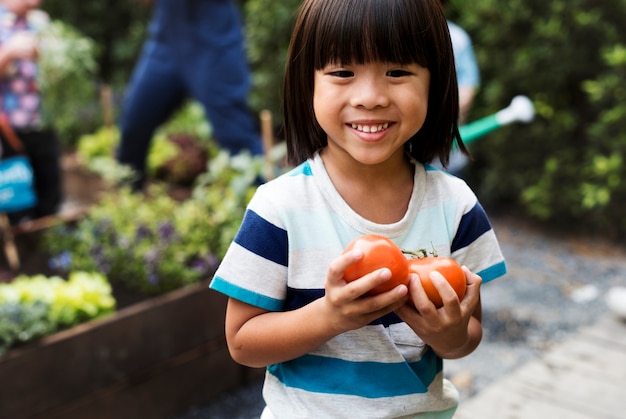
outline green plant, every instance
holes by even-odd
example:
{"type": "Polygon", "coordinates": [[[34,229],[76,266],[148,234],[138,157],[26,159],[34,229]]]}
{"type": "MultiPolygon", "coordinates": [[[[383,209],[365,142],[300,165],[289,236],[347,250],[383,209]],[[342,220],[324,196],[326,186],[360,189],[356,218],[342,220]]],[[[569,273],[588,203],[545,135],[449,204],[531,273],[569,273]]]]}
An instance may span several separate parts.
{"type": "MultiPolygon", "coordinates": [[[[193,182],[197,174],[204,171],[206,164],[206,152],[214,146],[211,140],[211,128],[205,117],[204,112],[200,104],[194,101],[190,101],[182,108],[163,126],[155,133],[147,158],[147,169],[150,176],[163,178],[174,183],[188,184],[193,182]],[[177,141],[181,135],[188,141],[177,141]],[[190,151],[186,148],[191,142],[193,147],[190,151]]],[[[93,172],[98,174],[111,183],[119,183],[129,179],[133,176],[131,169],[118,164],[115,158],[115,152],[120,140],[120,133],[117,127],[103,126],[92,133],[82,135],[79,139],[77,145],[77,155],[84,167],[93,172]]]]}
{"type": "Polygon", "coordinates": [[[277,126],[282,122],[281,101],[282,83],[288,46],[295,20],[296,12],[301,1],[297,0],[276,1],[272,0],[247,0],[243,7],[245,19],[249,60],[252,68],[253,84],[250,100],[252,106],[257,112],[266,109],[270,110],[277,126]],[[268,22],[273,22],[269,26],[268,22]]]}
{"type": "Polygon", "coordinates": [[[67,281],[59,277],[46,277],[42,275],[30,276],[18,276],[12,283],[0,284],[0,355],[16,344],[24,343],[51,333],[102,316],[115,310],[115,300],[112,295],[112,290],[105,277],[97,273],[79,272],[71,272],[67,281]]]}
{"type": "Polygon", "coordinates": [[[97,65],[94,58],[96,47],[92,40],[84,36],[72,27],[58,20],[54,20],[44,27],[40,34],[40,52],[38,80],[42,94],[44,123],[53,125],[60,136],[64,145],[74,145],[79,136],[84,132],[88,132],[101,123],[100,111],[98,99],[98,91],[95,81],[97,70],[97,65]]]}
{"type": "Polygon", "coordinates": [[[626,176],[626,167],[616,159],[626,153],[626,90],[623,85],[623,76],[626,70],[626,43],[623,22],[626,17],[626,1],[602,2],[591,0],[561,0],[549,2],[534,0],[508,2],[506,7],[496,0],[480,0],[471,2],[452,1],[449,8],[451,19],[465,28],[472,36],[481,70],[482,86],[470,119],[488,115],[507,105],[515,95],[524,94],[530,97],[535,105],[536,117],[531,124],[516,124],[499,130],[471,145],[476,162],[471,165],[466,178],[475,188],[485,205],[496,206],[512,205],[516,212],[562,228],[592,231],[616,238],[625,237],[626,221],[623,216],[626,199],[626,183],[619,181],[626,176]]]}
{"type": "Polygon", "coordinates": [[[104,195],[99,203],[92,207],[88,216],[73,226],[59,226],[49,229],[44,236],[44,246],[49,254],[55,255],[56,267],[70,271],[79,270],[92,270],[105,274],[110,281],[148,294],[161,293],[187,285],[208,277],[215,268],[232,240],[242,218],[245,207],[253,192],[264,163],[262,159],[245,154],[233,156],[221,151],[213,160],[209,171],[199,179],[190,199],[180,202],[168,197],[163,185],[153,185],[147,196],[132,193],[127,189],[115,190],[104,195]]]}
{"type": "Polygon", "coordinates": [[[98,47],[95,56],[98,67],[97,80],[114,86],[119,85],[124,85],[130,77],[131,71],[146,35],[148,18],[152,12],[152,7],[143,7],[142,2],[132,1],[113,1],[105,2],[94,0],[85,0],[78,2],[69,2],[65,0],[46,0],[41,7],[53,17],[75,27],[82,33],[94,40],[98,47]]]}

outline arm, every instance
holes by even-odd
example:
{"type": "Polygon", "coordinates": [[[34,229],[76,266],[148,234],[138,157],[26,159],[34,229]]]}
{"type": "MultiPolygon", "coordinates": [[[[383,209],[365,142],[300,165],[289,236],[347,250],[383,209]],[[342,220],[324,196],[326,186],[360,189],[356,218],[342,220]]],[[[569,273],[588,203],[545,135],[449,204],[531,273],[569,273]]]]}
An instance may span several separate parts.
{"type": "Polygon", "coordinates": [[[460,114],[459,123],[465,123],[466,121],[473,103],[474,97],[477,90],[472,86],[466,85],[468,86],[459,86],[459,102],[460,114]]]}
{"type": "Polygon", "coordinates": [[[9,63],[16,59],[36,59],[38,54],[37,47],[37,39],[34,34],[26,32],[20,32],[15,34],[7,41],[0,46],[0,73],[4,73],[9,63]]]}
{"type": "Polygon", "coordinates": [[[455,292],[439,272],[431,273],[431,280],[441,295],[444,305],[441,309],[437,309],[428,298],[417,275],[412,278],[409,287],[415,308],[408,304],[395,311],[415,332],[422,340],[434,350],[436,354],[443,358],[451,359],[464,357],[474,351],[482,339],[482,311],[480,299],[480,287],[482,280],[479,276],[470,272],[467,267],[462,267],[466,274],[467,290],[463,299],[459,301],[455,292]]]}
{"type": "Polygon", "coordinates": [[[356,281],[347,284],[343,279],[343,273],[346,267],[363,256],[361,251],[353,251],[342,255],[333,261],[329,267],[325,285],[325,296],[295,310],[284,312],[269,312],[234,299],[229,299],[226,317],[226,338],[231,356],[236,362],[253,367],[262,367],[272,364],[287,361],[306,354],[341,333],[362,327],[374,320],[404,305],[407,300],[408,290],[406,286],[401,285],[385,293],[374,296],[363,296],[367,291],[389,279],[390,271],[385,268],[373,272],[356,281]]]}

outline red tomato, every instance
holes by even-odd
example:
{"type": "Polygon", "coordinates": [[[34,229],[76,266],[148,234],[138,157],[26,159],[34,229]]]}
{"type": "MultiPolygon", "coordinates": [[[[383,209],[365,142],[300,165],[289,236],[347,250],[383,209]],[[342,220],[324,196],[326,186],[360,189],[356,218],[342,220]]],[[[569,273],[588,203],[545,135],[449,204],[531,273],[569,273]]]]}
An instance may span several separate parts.
{"type": "Polygon", "coordinates": [[[454,289],[460,300],[464,297],[466,290],[466,281],[465,274],[461,267],[457,262],[450,258],[446,257],[431,256],[422,258],[408,259],[409,270],[419,275],[422,285],[428,296],[437,308],[442,307],[443,303],[439,293],[433,284],[430,278],[430,273],[435,270],[441,273],[454,289]]]}
{"type": "Polygon", "coordinates": [[[347,267],[344,273],[344,279],[348,282],[356,280],[371,272],[384,267],[390,269],[392,275],[390,279],[384,283],[375,287],[367,293],[373,295],[388,291],[400,284],[408,285],[409,279],[408,261],[399,247],[389,239],[384,237],[372,234],[368,234],[355,239],[344,249],[344,253],[357,248],[363,252],[363,256],[360,260],[347,267]]]}

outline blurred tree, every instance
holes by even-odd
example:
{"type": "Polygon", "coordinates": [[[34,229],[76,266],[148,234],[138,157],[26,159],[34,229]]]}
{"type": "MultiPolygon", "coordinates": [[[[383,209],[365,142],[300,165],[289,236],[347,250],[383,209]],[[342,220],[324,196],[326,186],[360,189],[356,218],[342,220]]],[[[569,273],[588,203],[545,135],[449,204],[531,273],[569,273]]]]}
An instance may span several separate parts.
{"type": "Polygon", "coordinates": [[[286,54],[297,11],[301,0],[246,0],[244,6],[244,14],[245,18],[248,48],[248,54],[253,74],[253,89],[251,95],[251,105],[257,111],[267,109],[272,112],[275,125],[279,126],[282,122],[281,96],[286,54]]]}
{"type": "Polygon", "coordinates": [[[96,53],[96,60],[98,64],[100,82],[115,85],[124,85],[128,79],[146,33],[146,26],[152,9],[138,0],[109,0],[104,2],[95,0],[83,0],[79,2],[70,2],[62,0],[46,0],[41,7],[46,10],[53,19],[58,19],[73,26],[83,34],[93,39],[98,46],[96,53]]]}
{"type": "MultiPolygon", "coordinates": [[[[623,86],[626,68],[626,0],[603,1],[599,0],[511,0],[504,4],[496,0],[449,0],[449,16],[469,32],[474,41],[483,81],[469,120],[488,115],[506,106],[515,95],[524,94],[532,98],[537,114],[535,121],[527,125],[515,124],[490,134],[471,146],[477,161],[470,166],[467,178],[486,204],[515,207],[517,212],[567,228],[585,228],[617,237],[626,237],[626,173],[623,162],[626,146],[626,90],[623,86]]],[[[48,0],[43,4],[52,17],[66,21],[97,41],[100,79],[108,83],[126,83],[144,37],[150,9],[139,4],[139,0],[84,1],[77,3],[48,0]]],[[[299,0],[237,0],[245,19],[250,61],[253,70],[254,84],[251,100],[254,110],[271,109],[277,125],[281,123],[281,95],[285,56],[299,0]]]]}
{"type": "Polygon", "coordinates": [[[513,125],[495,132],[471,147],[478,162],[471,166],[468,180],[475,186],[484,202],[502,205],[513,205],[518,212],[569,229],[587,229],[617,238],[626,236],[626,182],[626,170],[622,157],[626,148],[626,89],[622,86],[626,72],[626,0],[607,2],[596,0],[516,0],[507,2],[506,6],[496,0],[452,1],[450,8],[455,20],[470,32],[473,37],[484,83],[478,96],[472,117],[476,118],[490,114],[507,105],[514,95],[526,94],[533,100],[538,116],[530,125],[513,125]]]}

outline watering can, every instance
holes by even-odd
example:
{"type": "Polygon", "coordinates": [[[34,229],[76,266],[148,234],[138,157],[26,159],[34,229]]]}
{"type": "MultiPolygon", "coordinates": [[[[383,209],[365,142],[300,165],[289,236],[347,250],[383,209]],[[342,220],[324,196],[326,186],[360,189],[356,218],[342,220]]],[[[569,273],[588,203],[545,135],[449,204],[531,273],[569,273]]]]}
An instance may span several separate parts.
{"type": "MultiPolygon", "coordinates": [[[[464,144],[467,145],[479,139],[489,133],[499,128],[515,122],[523,122],[527,123],[532,121],[534,117],[534,107],[530,99],[526,96],[518,95],[513,98],[510,105],[493,114],[459,127],[459,132],[464,144]]],[[[450,160],[446,168],[446,171],[459,175],[461,170],[468,164],[468,158],[455,147],[450,155],[450,160]]],[[[436,167],[443,168],[438,161],[432,163],[436,167]]]]}
{"type": "Polygon", "coordinates": [[[516,122],[522,122],[527,123],[532,121],[534,117],[534,107],[530,99],[525,96],[520,95],[513,98],[509,106],[493,114],[464,125],[459,128],[460,134],[464,144],[468,144],[501,127],[516,122]]]}

